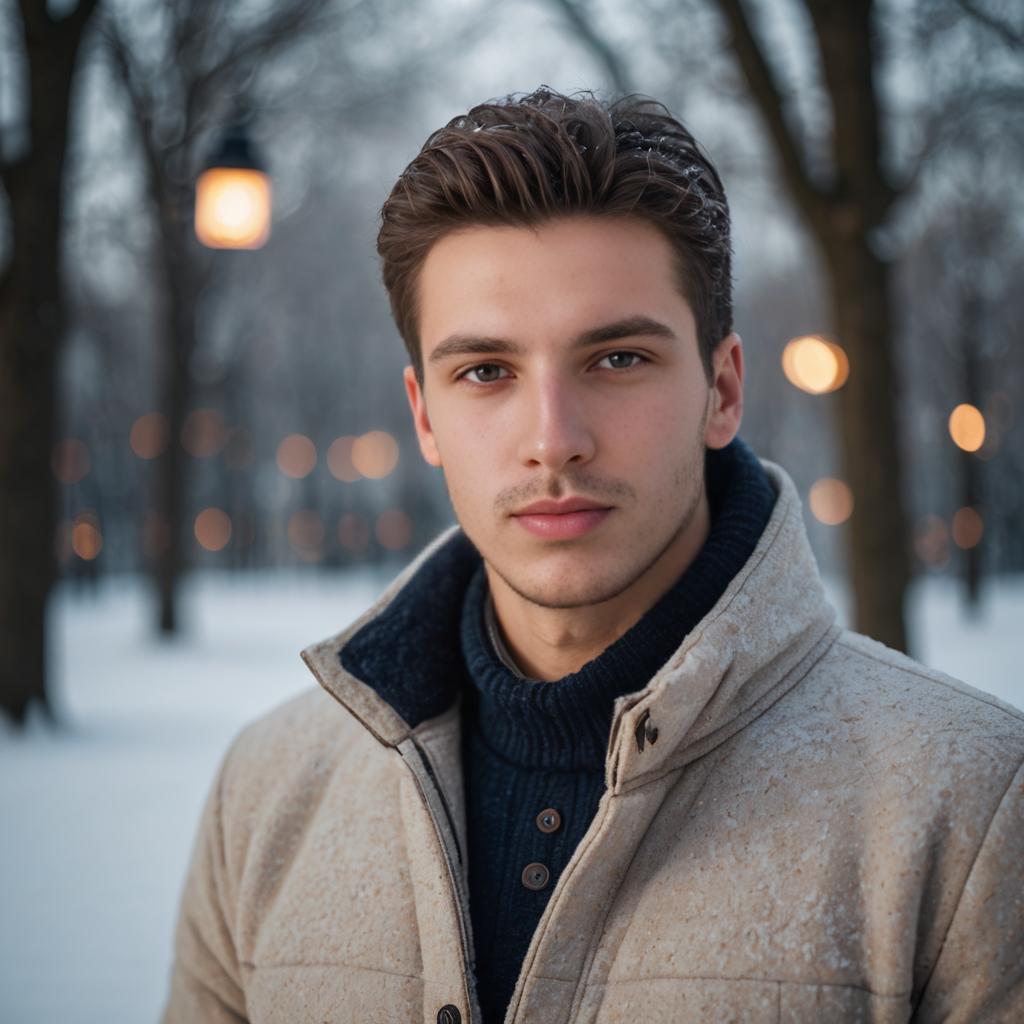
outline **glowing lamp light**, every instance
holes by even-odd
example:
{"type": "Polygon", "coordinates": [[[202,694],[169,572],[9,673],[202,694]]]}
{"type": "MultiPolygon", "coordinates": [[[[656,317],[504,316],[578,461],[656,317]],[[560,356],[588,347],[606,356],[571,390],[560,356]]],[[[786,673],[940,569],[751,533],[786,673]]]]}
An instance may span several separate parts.
{"type": "Polygon", "coordinates": [[[951,438],[958,447],[967,452],[974,452],[981,448],[985,441],[986,427],[984,417],[980,410],[971,404],[963,403],[955,407],[948,420],[948,426],[951,438]]]}
{"type": "Polygon", "coordinates": [[[262,247],[269,238],[272,204],[270,179],[254,153],[244,126],[237,125],[228,130],[217,153],[211,158],[197,181],[195,209],[195,231],[200,242],[208,247],[226,249],[254,249],[262,247]]]}
{"type": "Polygon", "coordinates": [[[837,390],[846,382],[849,374],[849,361],[842,347],[817,335],[797,337],[786,344],[782,356],[782,368],[787,379],[796,387],[811,394],[822,394],[837,390]]]}

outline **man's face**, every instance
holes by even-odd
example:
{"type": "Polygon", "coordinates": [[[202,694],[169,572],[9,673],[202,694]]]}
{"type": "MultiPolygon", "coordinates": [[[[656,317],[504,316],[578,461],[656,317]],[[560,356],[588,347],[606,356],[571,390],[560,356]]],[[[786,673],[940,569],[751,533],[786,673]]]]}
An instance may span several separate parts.
{"type": "Polygon", "coordinates": [[[735,432],[716,413],[715,390],[708,386],[699,356],[694,316],[678,285],[670,245],[656,228],[641,219],[582,216],[546,222],[537,228],[478,226],[444,235],[428,253],[419,282],[423,387],[407,368],[406,385],[424,458],[443,469],[457,519],[490,568],[518,595],[540,606],[565,608],[596,604],[622,594],[685,541],[702,499],[704,446],[723,447],[735,432]]]}

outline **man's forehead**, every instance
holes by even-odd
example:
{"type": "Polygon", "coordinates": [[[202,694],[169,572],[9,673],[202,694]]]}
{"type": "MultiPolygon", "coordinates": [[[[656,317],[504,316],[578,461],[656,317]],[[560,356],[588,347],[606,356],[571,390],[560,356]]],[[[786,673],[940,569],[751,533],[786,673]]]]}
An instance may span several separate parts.
{"type": "Polygon", "coordinates": [[[635,216],[592,214],[573,214],[548,218],[535,223],[513,224],[472,223],[451,228],[440,235],[429,249],[424,264],[452,261],[469,252],[476,256],[485,251],[500,253],[509,249],[538,252],[548,250],[557,251],[574,248],[591,253],[606,248],[613,251],[626,246],[647,248],[654,260],[657,253],[671,258],[671,245],[663,232],[647,219],[635,216]]]}
{"type": "Polygon", "coordinates": [[[680,291],[671,247],[657,229],[638,219],[589,217],[525,227],[476,226],[443,236],[426,256],[419,282],[420,335],[425,359],[431,359],[431,349],[445,342],[447,350],[473,337],[515,342],[519,333],[535,327],[552,330],[565,340],[586,343],[642,333],[640,321],[646,319],[651,334],[666,336],[679,333],[679,321],[690,309],[680,291]]]}

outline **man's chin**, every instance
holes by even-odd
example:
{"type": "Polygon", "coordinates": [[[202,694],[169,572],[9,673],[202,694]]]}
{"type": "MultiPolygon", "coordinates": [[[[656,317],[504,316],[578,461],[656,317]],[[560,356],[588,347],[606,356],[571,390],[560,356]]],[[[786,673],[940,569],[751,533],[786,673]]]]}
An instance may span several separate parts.
{"type": "Polygon", "coordinates": [[[514,570],[507,572],[492,563],[492,567],[508,587],[521,598],[539,607],[566,610],[595,606],[616,598],[630,587],[642,572],[642,565],[633,573],[621,569],[617,572],[593,572],[593,566],[584,571],[571,567],[556,574],[551,573],[526,575],[514,570]]]}

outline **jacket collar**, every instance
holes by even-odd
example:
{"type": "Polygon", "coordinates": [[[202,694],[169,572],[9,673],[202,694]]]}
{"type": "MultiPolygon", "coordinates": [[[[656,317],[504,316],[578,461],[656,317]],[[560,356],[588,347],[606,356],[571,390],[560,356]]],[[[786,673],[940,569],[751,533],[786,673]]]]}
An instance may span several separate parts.
{"type": "MultiPolygon", "coordinates": [[[[804,528],[800,498],[789,475],[776,463],[760,460],[778,496],[770,518],[753,553],[708,614],[691,630],[680,647],[645,687],[616,701],[606,766],[607,784],[617,793],[669,772],[708,751],[753,719],[800,679],[838,635],[834,609],[828,604],[804,528]]],[[[421,553],[362,617],[345,630],[300,652],[319,682],[383,744],[395,747],[442,716],[455,723],[459,717],[447,715],[467,684],[458,633],[463,594],[480,556],[460,528],[452,527],[421,553]]]]}

